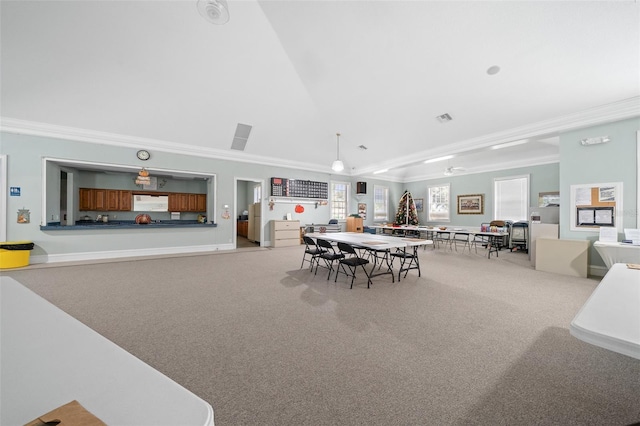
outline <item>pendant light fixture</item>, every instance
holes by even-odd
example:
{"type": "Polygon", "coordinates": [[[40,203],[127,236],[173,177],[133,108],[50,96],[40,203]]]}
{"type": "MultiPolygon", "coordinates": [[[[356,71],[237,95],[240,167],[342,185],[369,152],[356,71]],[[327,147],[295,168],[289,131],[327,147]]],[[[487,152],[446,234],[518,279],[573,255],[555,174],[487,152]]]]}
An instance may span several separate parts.
{"type": "Polygon", "coordinates": [[[340,160],[339,155],[339,141],[340,133],[336,133],[337,137],[337,158],[332,164],[332,170],[336,172],[340,172],[340,171],[344,170],[344,165],[342,161],[340,160]]]}

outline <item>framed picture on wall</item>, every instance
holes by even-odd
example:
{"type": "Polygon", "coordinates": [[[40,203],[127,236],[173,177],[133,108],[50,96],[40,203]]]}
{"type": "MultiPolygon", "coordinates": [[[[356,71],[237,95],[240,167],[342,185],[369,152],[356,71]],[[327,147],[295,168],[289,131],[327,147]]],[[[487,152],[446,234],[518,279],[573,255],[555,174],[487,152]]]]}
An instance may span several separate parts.
{"type": "Polygon", "coordinates": [[[473,194],[469,195],[457,195],[457,214],[484,214],[484,194],[473,194]]]}
{"type": "Polygon", "coordinates": [[[539,192],[538,203],[539,207],[543,207],[554,206],[559,205],[560,201],[560,194],[558,190],[553,192],[539,192]]]}
{"type": "Polygon", "coordinates": [[[358,203],[358,213],[360,217],[364,220],[366,220],[367,207],[366,203],[358,203]]]}
{"type": "Polygon", "coordinates": [[[417,212],[423,212],[424,200],[425,199],[419,198],[415,198],[414,201],[417,212]]]}

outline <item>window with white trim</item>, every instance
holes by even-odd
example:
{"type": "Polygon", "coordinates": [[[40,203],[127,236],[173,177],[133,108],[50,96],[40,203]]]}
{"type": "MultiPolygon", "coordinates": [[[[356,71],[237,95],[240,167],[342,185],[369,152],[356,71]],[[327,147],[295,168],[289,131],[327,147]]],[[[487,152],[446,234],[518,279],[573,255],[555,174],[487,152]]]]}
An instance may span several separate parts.
{"type": "Polygon", "coordinates": [[[374,185],[374,221],[389,221],[389,207],[388,209],[389,203],[388,201],[389,197],[389,191],[388,187],[374,185]]]}
{"type": "Polygon", "coordinates": [[[517,176],[494,179],[494,220],[509,220],[515,222],[528,219],[529,199],[529,175],[517,176]]]}
{"type": "Polygon", "coordinates": [[[348,213],[348,209],[350,184],[346,182],[331,182],[331,190],[330,197],[331,195],[330,203],[331,219],[346,220],[348,213]]]}
{"type": "Polygon", "coordinates": [[[450,184],[447,184],[428,187],[428,216],[427,221],[441,221],[446,222],[450,221],[450,184]]]}
{"type": "Polygon", "coordinates": [[[261,185],[255,185],[253,188],[253,199],[254,203],[258,203],[261,202],[262,197],[261,193],[262,187],[261,185]]]}

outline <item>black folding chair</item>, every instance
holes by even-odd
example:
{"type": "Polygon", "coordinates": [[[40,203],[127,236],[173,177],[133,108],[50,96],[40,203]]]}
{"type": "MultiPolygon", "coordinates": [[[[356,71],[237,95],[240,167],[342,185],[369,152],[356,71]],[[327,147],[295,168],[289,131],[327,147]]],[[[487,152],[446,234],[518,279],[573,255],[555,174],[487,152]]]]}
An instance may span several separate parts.
{"type": "Polygon", "coordinates": [[[397,258],[401,260],[400,268],[398,274],[398,280],[401,281],[401,273],[405,271],[404,277],[406,277],[410,269],[417,269],[419,278],[421,274],[417,250],[417,246],[412,246],[412,252],[407,252],[406,249],[397,249],[396,252],[391,253],[392,259],[392,263],[397,258]]]}
{"type": "MultiPolygon", "coordinates": [[[[361,266],[367,278],[367,288],[370,288],[371,280],[369,274],[366,270],[364,265],[368,264],[369,260],[360,257],[354,248],[349,244],[341,242],[338,242],[338,247],[345,256],[344,258],[339,260],[339,267],[341,267],[344,274],[352,277],[350,288],[353,288],[353,283],[356,277],[356,270],[358,266],[361,266]],[[345,264],[349,268],[349,273],[345,267],[345,264]]],[[[337,269],[335,281],[337,282],[337,280],[339,269],[337,269]]]]}
{"type": "Polygon", "coordinates": [[[319,256],[326,251],[318,247],[315,241],[311,238],[307,236],[303,236],[303,240],[305,244],[305,249],[300,269],[304,266],[304,262],[310,262],[310,270],[313,270],[313,266],[319,264],[319,256]]]}
{"type": "MultiPolygon", "coordinates": [[[[327,281],[330,277],[330,276],[334,269],[333,265],[336,260],[344,259],[345,255],[344,254],[336,251],[334,247],[329,241],[322,239],[317,239],[317,244],[319,248],[326,251],[318,256],[323,260],[326,266],[325,267],[330,270],[327,277],[327,281]]],[[[318,270],[319,263],[316,266],[316,275],[318,270]]]]}

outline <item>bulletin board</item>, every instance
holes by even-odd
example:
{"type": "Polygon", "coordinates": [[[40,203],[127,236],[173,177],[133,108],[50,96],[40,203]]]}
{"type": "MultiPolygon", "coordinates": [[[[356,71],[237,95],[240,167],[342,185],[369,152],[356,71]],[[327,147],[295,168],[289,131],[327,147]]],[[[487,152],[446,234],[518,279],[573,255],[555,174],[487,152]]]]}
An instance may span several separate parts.
{"type": "Polygon", "coordinates": [[[570,202],[571,210],[570,214],[571,218],[571,230],[576,231],[599,232],[600,227],[606,227],[615,228],[622,232],[622,182],[609,183],[576,185],[571,185],[571,198],[570,202]]]}

